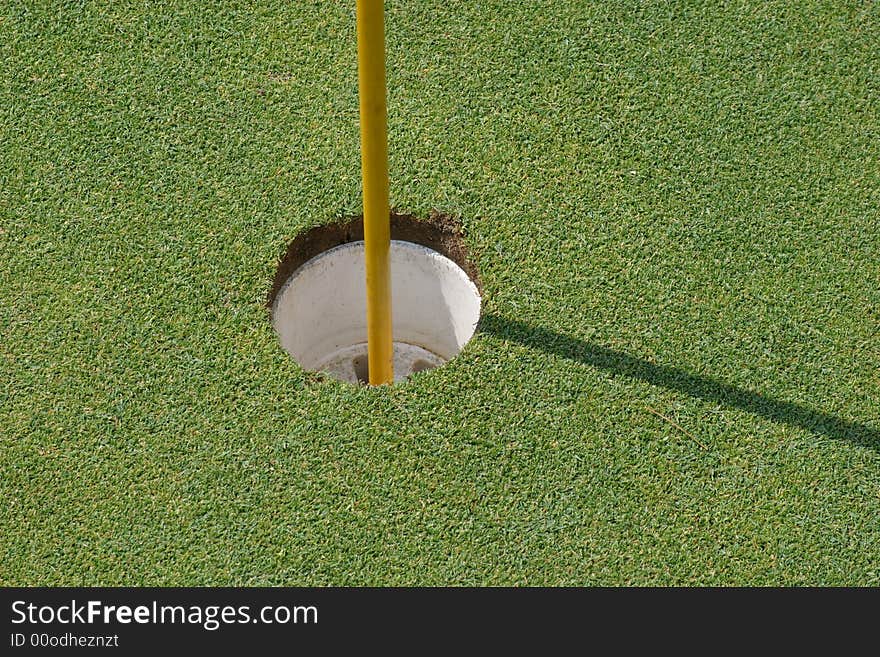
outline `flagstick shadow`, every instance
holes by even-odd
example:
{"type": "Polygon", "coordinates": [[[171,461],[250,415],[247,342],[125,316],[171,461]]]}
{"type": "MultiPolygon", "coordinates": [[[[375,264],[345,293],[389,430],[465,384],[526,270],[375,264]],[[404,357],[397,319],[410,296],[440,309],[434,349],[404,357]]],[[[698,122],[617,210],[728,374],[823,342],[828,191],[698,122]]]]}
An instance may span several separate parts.
{"type": "Polygon", "coordinates": [[[880,452],[880,431],[868,425],[856,423],[828,413],[811,409],[796,403],[778,400],[707,377],[693,375],[675,367],[654,364],[620,351],[597,345],[544,328],[489,313],[481,318],[479,330],[516,342],[527,347],[547,352],[622,376],[680,392],[692,397],[745,411],[779,423],[800,428],[880,452]]]}

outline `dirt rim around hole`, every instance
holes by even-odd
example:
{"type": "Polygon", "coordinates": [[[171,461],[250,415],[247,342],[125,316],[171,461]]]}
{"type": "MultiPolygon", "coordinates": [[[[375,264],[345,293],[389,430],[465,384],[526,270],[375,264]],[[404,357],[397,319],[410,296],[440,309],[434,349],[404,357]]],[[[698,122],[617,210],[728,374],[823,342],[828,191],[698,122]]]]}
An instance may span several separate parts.
{"type": "MultiPolygon", "coordinates": [[[[482,296],[482,287],[477,267],[464,242],[464,235],[461,222],[449,215],[434,211],[425,219],[392,210],[390,214],[391,239],[410,242],[430,248],[451,260],[466,273],[482,296]]],[[[265,306],[271,310],[278,294],[291,275],[310,259],[334,247],[364,239],[363,216],[358,215],[345,218],[340,221],[313,227],[304,231],[289,244],[285,254],[279,261],[272,287],[265,306]]]]}

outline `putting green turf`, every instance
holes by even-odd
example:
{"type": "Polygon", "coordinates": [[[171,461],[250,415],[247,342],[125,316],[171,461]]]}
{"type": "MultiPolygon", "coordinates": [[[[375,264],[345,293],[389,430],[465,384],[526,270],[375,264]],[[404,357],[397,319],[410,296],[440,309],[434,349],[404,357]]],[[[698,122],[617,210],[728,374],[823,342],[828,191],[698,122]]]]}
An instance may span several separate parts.
{"type": "Polygon", "coordinates": [[[357,388],[307,375],[280,350],[264,305],[278,258],[298,231],[360,210],[354,2],[87,2],[57,3],[9,0],[0,14],[0,583],[25,585],[594,584],[880,584],[880,6],[877,2],[499,2],[390,2],[387,6],[391,194],[393,206],[425,216],[432,207],[461,217],[484,284],[484,319],[479,333],[456,361],[393,389],[357,388]]]}

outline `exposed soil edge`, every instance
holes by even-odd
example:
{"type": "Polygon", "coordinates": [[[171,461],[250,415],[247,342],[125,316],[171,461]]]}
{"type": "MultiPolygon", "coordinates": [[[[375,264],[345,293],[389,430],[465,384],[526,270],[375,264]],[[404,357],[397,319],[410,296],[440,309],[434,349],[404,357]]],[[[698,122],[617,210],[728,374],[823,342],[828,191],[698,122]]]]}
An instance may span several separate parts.
{"type": "MultiPolygon", "coordinates": [[[[450,259],[465,271],[482,295],[482,287],[477,268],[465,246],[461,222],[450,216],[433,210],[427,219],[420,219],[413,215],[399,213],[391,210],[391,239],[411,242],[433,249],[450,259]]],[[[300,234],[291,242],[279,263],[271,290],[267,300],[267,307],[271,308],[278,293],[292,274],[307,261],[323,252],[340,245],[364,239],[363,216],[353,216],[340,221],[311,228],[300,234]]]]}

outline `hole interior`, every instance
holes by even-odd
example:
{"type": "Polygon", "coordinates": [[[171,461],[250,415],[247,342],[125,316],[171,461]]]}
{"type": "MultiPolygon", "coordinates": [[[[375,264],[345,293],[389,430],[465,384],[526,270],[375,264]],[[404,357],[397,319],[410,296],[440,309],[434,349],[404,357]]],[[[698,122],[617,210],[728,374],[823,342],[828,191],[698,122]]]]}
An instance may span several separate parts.
{"type": "MultiPolygon", "coordinates": [[[[267,300],[282,347],[306,370],[327,372],[335,378],[357,384],[369,384],[369,366],[366,352],[363,299],[358,289],[363,283],[363,222],[359,216],[343,222],[315,227],[299,235],[291,244],[278,266],[273,287],[267,300]]],[[[412,374],[436,368],[456,355],[473,334],[479,317],[480,283],[476,267],[469,258],[458,221],[434,212],[426,221],[391,212],[392,269],[407,286],[395,289],[393,302],[395,334],[395,381],[399,382],[412,374]]]]}

